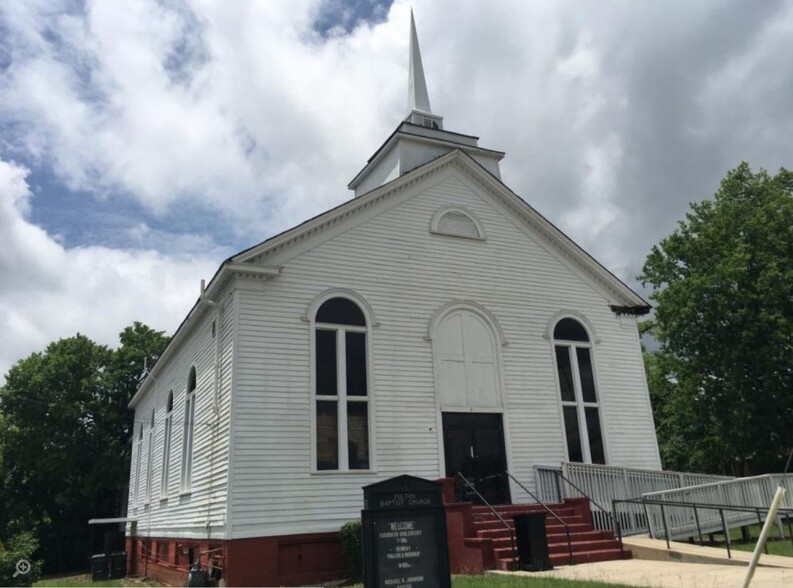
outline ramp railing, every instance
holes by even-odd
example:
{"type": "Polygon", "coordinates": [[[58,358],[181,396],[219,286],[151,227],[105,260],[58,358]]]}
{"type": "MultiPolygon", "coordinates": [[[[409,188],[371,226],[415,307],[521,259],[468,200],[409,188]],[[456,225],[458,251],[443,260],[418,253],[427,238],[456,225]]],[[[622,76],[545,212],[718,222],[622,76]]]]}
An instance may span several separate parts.
{"type": "MultiPolygon", "coordinates": [[[[564,462],[561,467],[545,466],[535,466],[535,480],[540,500],[548,502],[561,502],[564,498],[589,497],[594,504],[612,505],[614,500],[627,500],[637,498],[647,493],[728,480],[733,478],[694,473],[655,470],[604,465],[564,462]],[[562,473],[563,479],[559,477],[557,473],[562,473]]],[[[648,532],[647,516],[641,505],[629,503],[624,505],[619,514],[619,519],[624,536],[648,532]]],[[[593,506],[593,521],[597,529],[608,530],[611,524],[609,516],[599,515],[597,506],[593,506]]]]}
{"type": "MultiPolygon", "coordinates": [[[[664,520],[657,520],[659,515],[651,515],[649,532],[658,535],[663,524],[667,528],[666,533],[673,538],[691,536],[696,528],[706,533],[717,530],[726,524],[730,527],[740,527],[758,523],[757,512],[765,512],[773,499],[777,487],[782,485],[786,490],[785,498],[781,506],[782,510],[793,510],[793,474],[766,474],[764,475],[733,479],[668,490],[644,493],[641,497],[649,502],[656,501],[669,503],[669,507],[664,509],[664,520]],[[699,520],[695,520],[695,513],[688,507],[673,506],[672,503],[679,503],[728,507],[723,509],[724,522],[720,519],[722,515],[713,509],[703,510],[699,515],[699,520]]],[[[779,518],[777,522],[780,529],[780,534],[784,537],[784,529],[779,518]]]]}

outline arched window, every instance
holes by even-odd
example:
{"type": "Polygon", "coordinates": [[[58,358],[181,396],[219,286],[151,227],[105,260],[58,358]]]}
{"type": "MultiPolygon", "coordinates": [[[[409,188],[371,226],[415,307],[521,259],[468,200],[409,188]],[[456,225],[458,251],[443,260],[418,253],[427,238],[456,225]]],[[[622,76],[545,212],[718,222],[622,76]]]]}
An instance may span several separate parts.
{"type": "Polygon", "coordinates": [[[606,463],[599,410],[598,395],[593,363],[590,338],[584,326],[577,320],[570,318],[562,318],[555,326],[553,334],[556,364],[559,382],[569,461],[602,464],[606,463]]]}
{"type": "Polygon", "coordinates": [[[135,476],[135,483],[134,504],[137,505],[140,501],[141,493],[140,489],[141,485],[141,469],[143,446],[143,432],[144,426],[141,421],[138,431],[136,463],[135,476]]]}
{"type": "Polygon", "coordinates": [[[147,465],[145,501],[148,503],[151,498],[152,485],[153,465],[152,463],[153,459],[153,443],[154,439],[153,435],[155,419],[155,410],[152,409],[150,422],[150,426],[147,439],[148,443],[147,465]]]}
{"type": "Polygon", "coordinates": [[[166,406],[166,410],[163,429],[163,450],[162,461],[161,478],[160,495],[161,499],[167,497],[170,461],[172,427],[173,391],[171,390],[168,394],[166,406]]]}
{"type": "Polygon", "coordinates": [[[357,304],[348,298],[336,297],[324,302],[317,311],[315,317],[315,367],[314,382],[316,425],[316,470],[366,470],[370,468],[369,431],[368,407],[369,403],[367,345],[367,322],[363,312],[357,304]]]}
{"type": "Polygon", "coordinates": [[[182,458],[181,481],[181,491],[186,492],[190,490],[192,479],[193,448],[194,440],[194,427],[196,394],[196,372],[195,367],[191,367],[188,378],[185,401],[185,407],[183,429],[183,445],[182,458]]]}

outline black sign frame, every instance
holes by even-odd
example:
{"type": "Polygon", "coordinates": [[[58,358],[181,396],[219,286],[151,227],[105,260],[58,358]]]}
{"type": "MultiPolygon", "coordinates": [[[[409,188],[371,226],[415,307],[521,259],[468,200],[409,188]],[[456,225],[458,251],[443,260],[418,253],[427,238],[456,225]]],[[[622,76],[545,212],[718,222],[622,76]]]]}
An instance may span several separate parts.
{"type": "Polygon", "coordinates": [[[413,476],[403,475],[364,487],[364,509],[362,513],[364,584],[365,588],[451,588],[445,511],[442,503],[441,484],[413,476]],[[428,548],[432,553],[423,553],[428,548]]]}

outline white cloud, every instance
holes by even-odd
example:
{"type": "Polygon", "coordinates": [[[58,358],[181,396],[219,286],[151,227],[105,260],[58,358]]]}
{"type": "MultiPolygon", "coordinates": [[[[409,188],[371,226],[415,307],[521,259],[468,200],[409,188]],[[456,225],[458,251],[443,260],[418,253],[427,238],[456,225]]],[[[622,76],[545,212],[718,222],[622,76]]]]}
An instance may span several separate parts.
{"type": "MultiPolygon", "coordinates": [[[[246,1],[183,0],[116,3],[99,0],[13,0],[0,3],[0,155],[44,168],[70,187],[106,200],[131,199],[165,219],[208,210],[236,237],[223,242],[253,243],[349,198],[345,185],[406,114],[408,9],[414,6],[432,105],[445,119],[447,129],[481,136],[481,146],[507,151],[502,168],[504,182],[630,283],[651,245],[672,229],[690,203],[712,194],[725,171],[743,160],[772,169],[790,162],[793,145],[788,101],[793,91],[793,72],[786,61],[793,52],[793,4],[648,1],[640,10],[627,3],[503,0],[485,5],[478,0],[397,0],[381,23],[323,40],[312,28],[312,20],[328,6],[320,0],[246,1]]],[[[211,273],[219,256],[209,238],[141,224],[128,229],[129,242],[141,247],[156,241],[159,252],[92,247],[66,249],[24,216],[31,199],[22,168],[6,163],[3,168],[0,323],[15,333],[0,343],[0,365],[77,328],[108,343],[128,320],[140,318],[159,328],[174,328],[193,299],[196,280],[211,273]],[[200,257],[178,257],[174,252],[196,252],[200,257]]]]}
{"type": "Polygon", "coordinates": [[[197,297],[200,277],[210,278],[220,260],[203,257],[175,257],[149,250],[128,251],[99,247],[64,248],[42,229],[30,223],[25,216],[30,206],[31,192],[25,180],[28,170],[17,164],[0,160],[0,319],[3,335],[0,339],[0,381],[13,363],[32,352],[42,350],[50,341],[80,332],[101,343],[117,345],[117,333],[137,319],[153,327],[173,332],[197,297]]]}

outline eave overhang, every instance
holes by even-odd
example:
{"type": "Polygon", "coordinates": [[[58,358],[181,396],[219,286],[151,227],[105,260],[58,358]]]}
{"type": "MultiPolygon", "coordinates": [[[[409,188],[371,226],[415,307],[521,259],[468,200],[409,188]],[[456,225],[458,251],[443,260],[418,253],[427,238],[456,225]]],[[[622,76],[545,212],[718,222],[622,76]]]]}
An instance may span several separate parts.
{"type": "Polygon", "coordinates": [[[223,262],[202,294],[197,300],[185,318],[179,326],[157,362],[141,383],[137,391],[128,404],[128,408],[134,408],[140,401],[151,387],[151,381],[156,382],[159,373],[170,357],[174,354],[193,327],[209,306],[208,301],[213,301],[223,288],[233,276],[243,276],[270,279],[277,277],[283,268],[234,263],[230,257],[223,262]]]}

